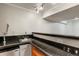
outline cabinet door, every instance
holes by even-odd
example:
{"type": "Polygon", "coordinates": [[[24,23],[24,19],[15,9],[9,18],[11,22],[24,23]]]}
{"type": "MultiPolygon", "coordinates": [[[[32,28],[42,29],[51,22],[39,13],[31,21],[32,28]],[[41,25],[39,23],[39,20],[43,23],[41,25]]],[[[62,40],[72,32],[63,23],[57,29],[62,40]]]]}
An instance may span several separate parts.
{"type": "Polygon", "coordinates": [[[15,56],[20,56],[20,50],[19,49],[15,49],[14,51],[13,49],[14,55],[15,56]]]}
{"type": "Polygon", "coordinates": [[[15,49],[13,50],[0,53],[0,56],[19,56],[19,49],[15,49]]]}
{"type": "Polygon", "coordinates": [[[21,45],[20,48],[20,55],[23,56],[31,56],[31,45],[29,44],[24,44],[26,45],[21,45]]]}

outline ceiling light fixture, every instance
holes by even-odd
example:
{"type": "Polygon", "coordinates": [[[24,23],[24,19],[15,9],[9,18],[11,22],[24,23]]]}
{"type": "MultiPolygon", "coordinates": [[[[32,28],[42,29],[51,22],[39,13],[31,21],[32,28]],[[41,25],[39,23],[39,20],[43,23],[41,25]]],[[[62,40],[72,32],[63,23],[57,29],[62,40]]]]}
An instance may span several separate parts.
{"type": "Polygon", "coordinates": [[[36,3],[35,11],[36,9],[36,13],[38,13],[44,9],[44,4],[42,3],[38,3],[37,5],[36,3]]]}
{"type": "Polygon", "coordinates": [[[40,5],[39,10],[43,10],[43,7],[41,6],[40,5]]]}
{"type": "Polygon", "coordinates": [[[36,10],[37,15],[39,12],[39,10],[36,10]]]}

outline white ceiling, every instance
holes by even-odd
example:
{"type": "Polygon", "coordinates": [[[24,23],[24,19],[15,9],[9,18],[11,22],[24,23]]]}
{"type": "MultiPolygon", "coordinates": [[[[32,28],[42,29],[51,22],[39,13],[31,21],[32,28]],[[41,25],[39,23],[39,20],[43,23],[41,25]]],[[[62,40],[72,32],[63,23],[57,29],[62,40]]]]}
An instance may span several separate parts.
{"type": "MultiPolygon", "coordinates": [[[[73,19],[74,17],[79,17],[79,6],[76,6],[76,5],[78,5],[78,4],[74,4],[74,3],[44,3],[44,9],[40,12],[41,15],[48,15],[44,19],[48,20],[48,21],[59,22],[63,20],[69,20],[69,19],[73,19]],[[48,13],[46,14],[46,13],[48,13]],[[75,6],[76,6],[76,7],[75,6]],[[51,15],[50,14],[51,14],[51,15]],[[49,16],[50,15],[50,16],[49,16]]],[[[21,7],[29,10],[34,12],[37,12],[35,11],[35,6],[36,6],[36,4],[39,4],[39,3],[10,3],[10,4],[8,3],[10,6],[11,4],[18,7],[21,7]]]]}
{"type": "Polygon", "coordinates": [[[70,20],[77,18],[79,18],[79,5],[74,7],[73,7],[63,11],[50,16],[46,17],[45,19],[49,21],[55,22],[59,22],[65,20],[65,21],[70,20]]]}
{"type": "MultiPolygon", "coordinates": [[[[35,7],[37,3],[10,3],[19,7],[20,7],[28,9],[32,11],[35,11],[35,7]]],[[[44,9],[39,13],[43,14],[44,13],[55,6],[59,4],[60,3],[55,4],[57,3],[43,3],[44,5],[44,9]]],[[[38,2],[38,4],[39,4],[39,3],[38,2]]]]}
{"type": "Polygon", "coordinates": [[[32,7],[36,4],[34,3],[11,3],[17,6],[19,6],[27,9],[34,10],[34,7],[32,7]]]}

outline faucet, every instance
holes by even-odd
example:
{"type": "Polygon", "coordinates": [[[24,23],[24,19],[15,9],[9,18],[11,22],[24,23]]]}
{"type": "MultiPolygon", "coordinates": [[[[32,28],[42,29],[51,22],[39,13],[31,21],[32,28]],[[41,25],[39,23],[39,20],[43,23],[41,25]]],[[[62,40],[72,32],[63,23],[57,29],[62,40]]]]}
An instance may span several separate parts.
{"type": "Polygon", "coordinates": [[[4,33],[3,41],[4,39],[3,43],[5,47],[6,44],[6,38],[5,37],[8,32],[9,26],[9,24],[7,24],[6,31],[4,33]]]}
{"type": "Polygon", "coordinates": [[[6,44],[5,34],[4,33],[3,42],[4,47],[6,44]]]}

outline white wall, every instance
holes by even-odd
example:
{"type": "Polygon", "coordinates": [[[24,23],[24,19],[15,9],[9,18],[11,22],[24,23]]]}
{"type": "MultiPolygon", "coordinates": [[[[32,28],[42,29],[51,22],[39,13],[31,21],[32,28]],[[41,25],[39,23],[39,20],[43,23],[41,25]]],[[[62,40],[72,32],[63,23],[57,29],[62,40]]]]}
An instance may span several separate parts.
{"type": "Polygon", "coordinates": [[[2,33],[5,32],[7,22],[10,26],[9,29],[8,34],[23,34],[28,31],[29,33],[32,29],[33,31],[35,26],[32,24],[34,23],[33,19],[34,21],[34,16],[36,16],[28,11],[26,11],[22,9],[14,7],[4,4],[0,4],[0,34],[4,34],[2,33]]]}
{"type": "Polygon", "coordinates": [[[10,25],[9,29],[8,34],[24,34],[25,32],[29,33],[34,32],[38,32],[53,33],[61,33],[61,30],[63,34],[63,29],[60,29],[64,27],[62,24],[59,24],[55,23],[55,24],[42,19],[41,16],[38,15],[34,13],[29,12],[29,11],[14,7],[4,4],[0,4],[0,32],[1,36],[5,31],[6,27],[6,24],[9,24],[10,25]]]}
{"type": "Polygon", "coordinates": [[[41,16],[26,10],[18,8],[8,5],[4,4],[0,4],[0,35],[1,35],[5,32],[6,26],[6,24],[9,24],[10,25],[8,33],[9,35],[12,34],[10,35],[15,34],[25,34],[25,32],[29,33],[34,32],[38,32],[49,33],[62,34],[73,35],[71,34],[75,35],[79,35],[79,30],[78,32],[79,28],[79,25],[78,27],[79,23],[77,22],[75,22],[72,26],[72,23],[68,23],[67,25],[56,23],[49,22],[43,19],[42,18],[41,16]]]}
{"type": "Polygon", "coordinates": [[[65,31],[66,29],[65,34],[70,35],[72,35],[79,36],[79,20],[73,20],[69,21],[69,22],[66,26],[66,28],[65,31]]]}

